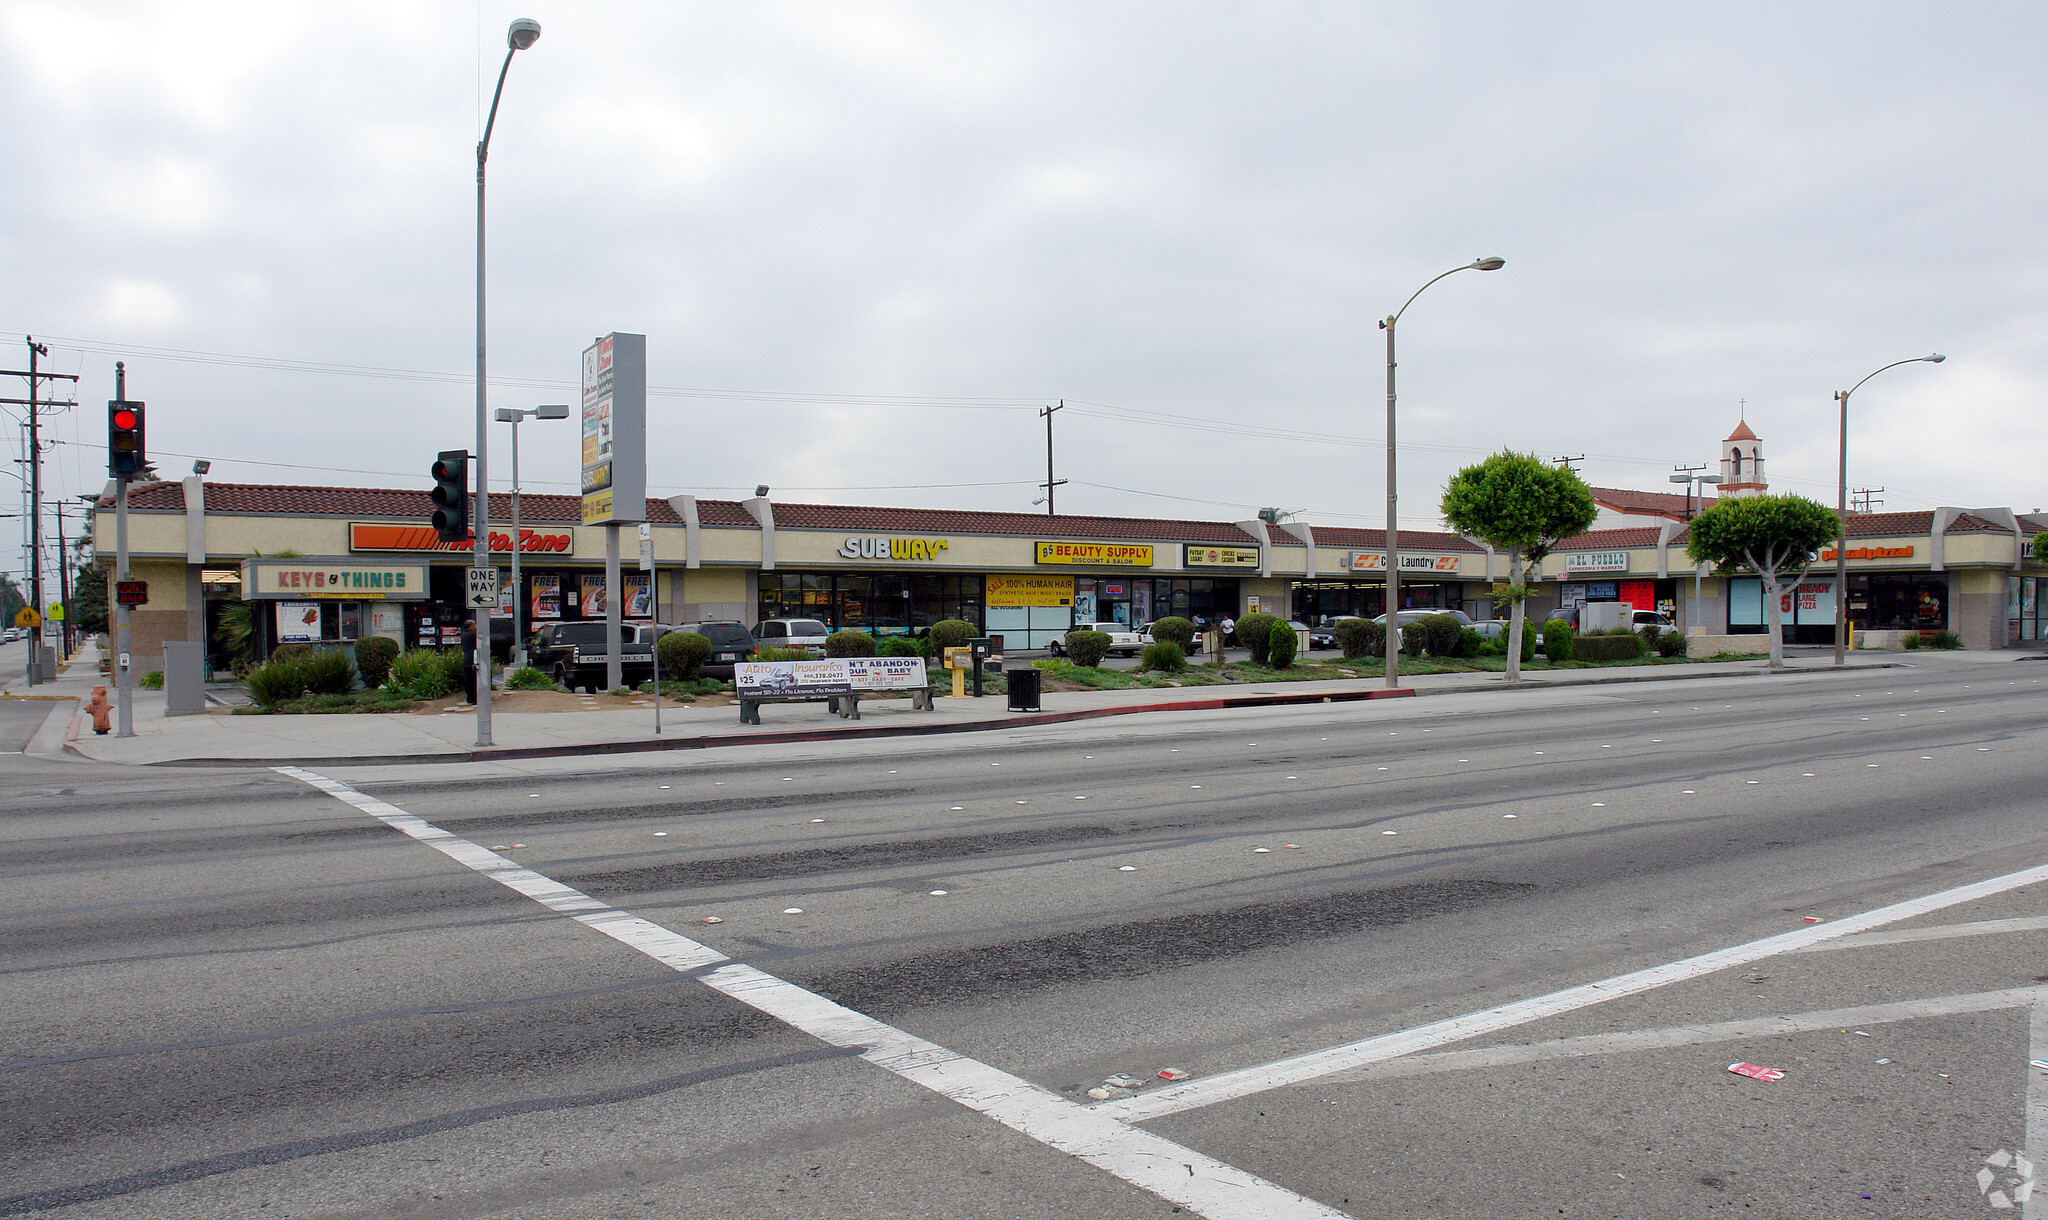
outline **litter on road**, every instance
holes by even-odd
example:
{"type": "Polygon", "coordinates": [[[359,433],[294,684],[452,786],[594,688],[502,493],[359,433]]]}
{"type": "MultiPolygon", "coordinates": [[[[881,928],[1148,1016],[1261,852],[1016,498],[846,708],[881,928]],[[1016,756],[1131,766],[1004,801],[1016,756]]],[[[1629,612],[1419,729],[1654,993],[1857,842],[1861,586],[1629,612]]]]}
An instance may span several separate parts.
{"type": "Polygon", "coordinates": [[[1786,1073],[1781,1070],[1744,1062],[1729,1065],[1728,1072],[1763,1081],[1774,1081],[1783,1079],[1786,1073]]]}
{"type": "Polygon", "coordinates": [[[1171,1081],[1177,1081],[1189,1078],[1191,1073],[1180,1069],[1168,1067],[1160,1070],[1157,1074],[1159,1078],[1171,1081]]]}

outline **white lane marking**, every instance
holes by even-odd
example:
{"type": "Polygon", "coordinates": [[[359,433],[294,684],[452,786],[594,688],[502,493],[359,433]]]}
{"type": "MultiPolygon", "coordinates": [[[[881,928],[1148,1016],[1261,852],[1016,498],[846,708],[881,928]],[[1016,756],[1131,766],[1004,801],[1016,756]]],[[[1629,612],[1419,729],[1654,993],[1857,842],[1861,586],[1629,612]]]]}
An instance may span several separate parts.
{"type": "Polygon", "coordinates": [[[1633,1052],[1709,1043],[1770,1037],[1854,1026],[1866,1026],[1944,1015],[1990,1011],[2032,1005],[2048,1000],[2048,988],[2030,987],[1697,1025],[1577,1036],[1526,1044],[1417,1054],[1326,1076],[1326,1083],[1349,1083],[1527,1063],[1544,1060],[1633,1052]]]}
{"type": "Polygon", "coordinates": [[[2048,916],[2002,919],[1941,926],[1901,929],[1843,937],[1831,942],[1806,947],[1795,952],[1820,952],[1892,944],[2048,929],[2048,916]]]}
{"type": "Polygon", "coordinates": [[[1230,1100],[1505,1029],[1793,951],[1818,943],[2047,880],[2048,864],[1893,904],[1826,924],[1813,925],[1689,958],[1455,1017],[1177,1085],[1127,1099],[1098,1103],[1094,1108],[1132,1123],[1230,1100]]]}
{"type": "MultiPolygon", "coordinates": [[[[2026,1097],[2026,1155],[2035,1168],[2037,1178],[2033,1192],[2023,1206],[2022,1220],[2043,1220],[2048,1217],[2048,1191],[2038,1179],[2048,1161],[2048,1072],[2029,1067],[2026,1097]]],[[[2048,1059],[2048,996],[2035,1003],[2030,1022],[2030,1059],[2048,1059]]]]}
{"type": "Polygon", "coordinates": [[[296,767],[275,767],[275,771],[319,789],[481,873],[681,972],[716,966],[697,977],[708,986],[836,1047],[859,1048],[863,1059],[1211,1220],[1351,1220],[1343,1213],[1242,1170],[1112,1118],[1031,1083],[893,1027],[726,956],[685,936],[603,903],[347,785],[296,767]]]}

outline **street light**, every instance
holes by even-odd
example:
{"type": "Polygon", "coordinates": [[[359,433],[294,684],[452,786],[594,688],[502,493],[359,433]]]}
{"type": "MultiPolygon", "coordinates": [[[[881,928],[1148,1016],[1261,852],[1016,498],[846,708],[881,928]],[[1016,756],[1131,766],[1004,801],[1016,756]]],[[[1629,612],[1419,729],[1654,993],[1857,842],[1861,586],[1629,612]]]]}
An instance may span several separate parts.
{"type": "MultiPolygon", "coordinates": [[[[1723,482],[1722,475],[1701,473],[1706,469],[1705,464],[1693,466],[1675,466],[1677,472],[1669,476],[1669,482],[1688,484],[1685,518],[1689,525],[1694,516],[1693,507],[1694,494],[1697,489],[1701,504],[1704,505],[1704,484],[1719,484],[1723,482]]],[[[1695,585],[1694,598],[1687,616],[1687,630],[1691,628],[1691,616],[1697,613],[1702,594],[1700,564],[1694,564],[1695,585]]]]}
{"type": "Polygon", "coordinates": [[[494,413],[495,420],[512,424],[511,457],[512,472],[511,527],[514,668],[524,667],[526,663],[525,634],[522,629],[523,591],[520,576],[520,557],[522,546],[520,526],[521,492],[519,469],[519,425],[523,418],[566,419],[570,413],[566,404],[550,404],[528,409],[497,408],[494,413]]]}
{"type": "Polygon", "coordinates": [[[1834,665],[1839,668],[1845,664],[1847,583],[1846,550],[1847,493],[1846,488],[1847,404],[1855,390],[1876,375],[1889,369],[1916,362],[1941,363],[1947,358],[1939,352],[1926,356],[1897,361],[1878,368],[1847,390],[1837,391],[1835,396],[1840,408],[1840,440],[1838,474],[1838,534],[1836,563],[1834,665]]]}
{"type": "MultiPolygon", "coordinates": [[[[489,142],[507,73],[514,54],[533,45],[540,35],[539,23],[523,17],[510,23],[507,34],[508,51],[496,86],[484,132],[476,148],[477,226],[476,259],[476,362],[475,383],[476,509],[471,520],[475,541],[473,565],[480,570],[489,567],[488,413],[486,378],[485,243],[485,173],[489,142]]],[[[490,695],[490,607],[473,607],[477,681],[477,746],[491,746],[490,695]]]]}
{"type": "Polygon", "coordinates": [[[1399,576],[1396,465],[1396,382],[1395,327],[1406,308],[1430,286],[1448,276],[1464,270],[1494,271],[1504,266],[1504,258],[1482,257],[1441,274],[1424,284],[1395,313],[1378,324],[1386,333],[1387,418],[1386,423],[1387,498],[1386,553],[1386,587],[1385,684],[1390,689],[1398,688],[1399,626],[1399,576]]]}

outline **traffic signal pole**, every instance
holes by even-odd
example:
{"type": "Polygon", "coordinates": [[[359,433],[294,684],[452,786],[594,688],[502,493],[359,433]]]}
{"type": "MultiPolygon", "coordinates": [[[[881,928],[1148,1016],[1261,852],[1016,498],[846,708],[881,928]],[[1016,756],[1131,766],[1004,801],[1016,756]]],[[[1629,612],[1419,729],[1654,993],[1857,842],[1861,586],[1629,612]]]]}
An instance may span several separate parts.
{"type": "MultiPolygon", "coordinates": [[[[132,670],[130,662],[130,607],[117,597],[115,611],[117,737],[133,737],[132,670]]],[[[120,474],[116,479],[116,582],[130,581],[128,535],[128,477],[120,474]]],[[[116,362],[116,400],[125,402],[125,362],[116,362]]]]}

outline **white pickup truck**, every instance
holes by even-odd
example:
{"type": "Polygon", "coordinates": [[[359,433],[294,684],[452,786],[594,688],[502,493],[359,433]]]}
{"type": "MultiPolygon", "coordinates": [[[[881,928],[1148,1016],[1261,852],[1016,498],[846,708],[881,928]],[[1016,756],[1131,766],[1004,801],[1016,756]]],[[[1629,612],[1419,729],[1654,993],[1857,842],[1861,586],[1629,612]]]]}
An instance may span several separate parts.
{"type": "MultiPolygon", "coordinates": [[[[1107,652],[1112,655],[1136,656],[1145,647],[1145,637],[1126,624],[1111,622],[1083,622],[1074,624],[1070,631],[1094,630],[1108,634],[1111,639],[1107,652]]],[[[1048,653],[1055,656],[1066,656],[1066,647],[1064,637],[1056,637],[1047,644],[1048,653]]]]}

